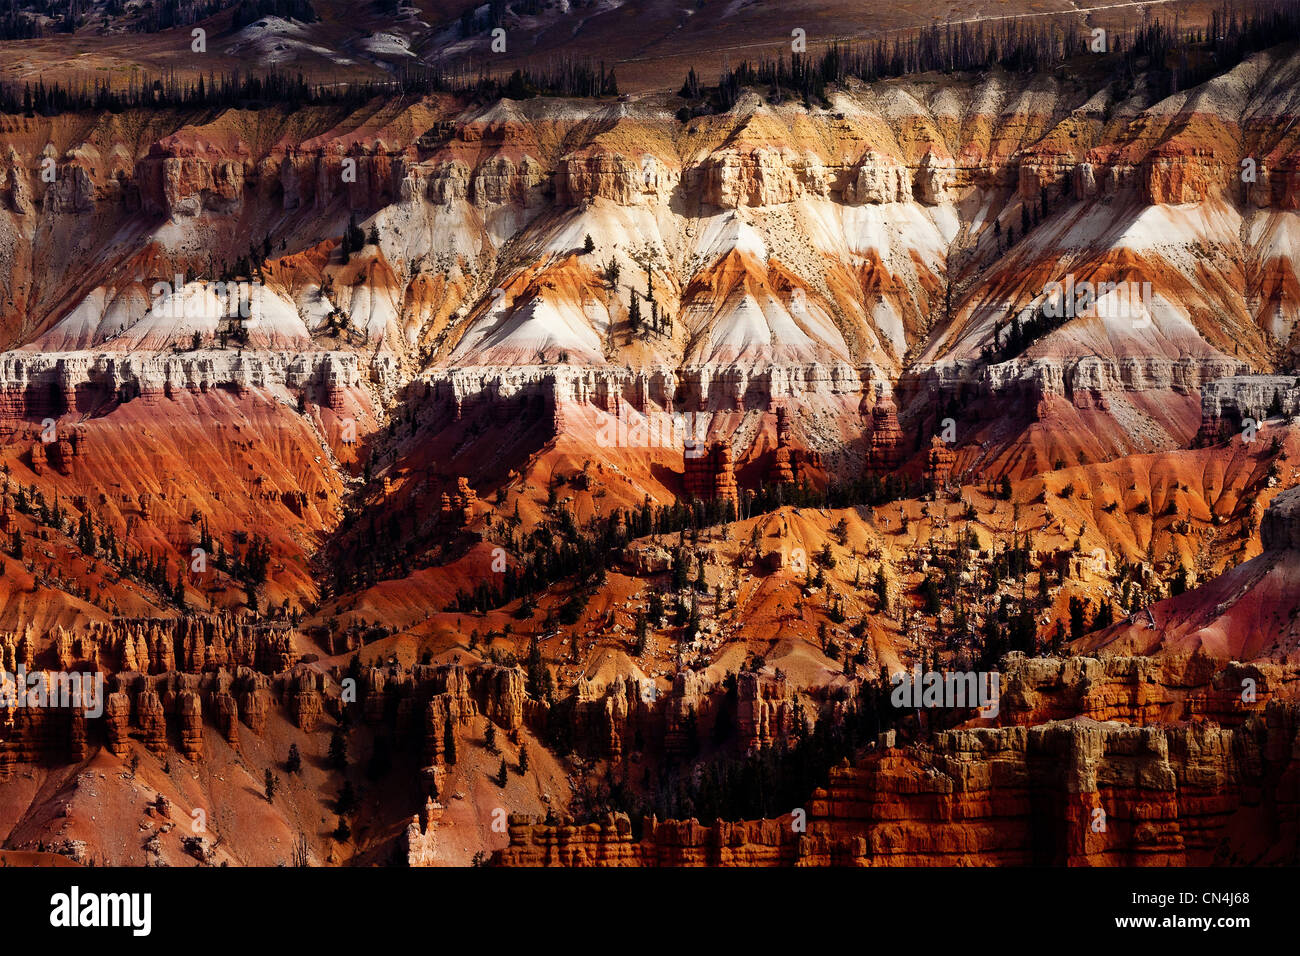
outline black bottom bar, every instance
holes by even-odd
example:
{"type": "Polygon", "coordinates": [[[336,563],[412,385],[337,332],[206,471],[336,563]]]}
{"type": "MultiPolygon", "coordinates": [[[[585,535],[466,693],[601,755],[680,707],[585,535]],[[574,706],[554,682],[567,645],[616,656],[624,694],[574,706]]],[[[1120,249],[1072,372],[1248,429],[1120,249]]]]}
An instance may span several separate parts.
{"type": "Polygon", "coordinates": [[[466,931],[492,946],[520,936],[609,942],[621,938],[703,941],[714,938],[731,946],[747,937],[770,945],[776,924],[797,932],[848,938],[865,931],[872,944],[945,943],[951,934],[1034,934],[1023,939],[1123,937],[1180,940],[1194,934],[1223,945],[1261,929],[1277,933],[1294,918],[1294,871],[1205,869],[1103,870],[1063,869],[581,870],[235,869],[150,869],[11,868],[0,870],[0,893],[11,919],[22,919],[24,942],[43,936],[171,945],[186,939],[255,943],[334,944],[427,931],[466,931]],[[84,926],[116,919],[117,926],[84,926]],[[147,898],[101,894],[148,894],[147,898]]]}

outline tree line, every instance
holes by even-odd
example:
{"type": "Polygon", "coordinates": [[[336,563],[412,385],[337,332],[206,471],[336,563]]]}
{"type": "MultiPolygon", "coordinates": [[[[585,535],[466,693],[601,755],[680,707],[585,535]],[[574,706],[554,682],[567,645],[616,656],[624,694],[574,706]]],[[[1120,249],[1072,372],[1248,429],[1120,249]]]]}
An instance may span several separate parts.
{"type": "Polygon", "coordinates": [[[928,72],[977,72],[999,67],[1013,72],[1030,73],[1052,70],[1081,55],[1098,56],[1110,73],[1129,81],[1143,71],[1157,99],[1227,72],[1252,53],[1300,38],[1300,3],[1295,0],[1259,0],[1245,8],[1225,3],[1212,12],[1207,30],[1185,28],[1176,21],[1156,19],[1140,28],[1107,31],[1099,49],[1093,32],[1068,15],[974,23],[934,25],[913,33],[857,44],[831,43],[821,54],[801,53],[742,62],[734,68],[725,68],[715,89],[705,91],[692,68],[678,95],[691,100],[709,96],[714,108],[728,111],[746,87],[768,87],[779,100],[786,93],[803,97],[806,102],[823,101],[827,87],[853,78],[867,82],[928,72]]]}
{"type": "Polygon", "coordinates": [[[354,109],[376,98],[449,93],[485,102],[501,98],[524,99],[540,96],[593,97],[617,95],[618,87],[614,71],[588,61],[566,58],[539,69],[516,70],[503,80],[484,71],[474,74],[465,67],[450,69],[433,66],[410,67],[391,80],[369,80],[343,84],[313,84],[301,73],[241,71],[184,77],[172,72],[148,80],[132,76],[121,86],[102,79],[65,83],[40,79],[33,83],[0,82],[0,113],[49,116],[88,111],[117,113],[138,108],[186,110],[215,108],[262,109],[280,106],[291,110],[309,106],[341,106],[354,109]]]}

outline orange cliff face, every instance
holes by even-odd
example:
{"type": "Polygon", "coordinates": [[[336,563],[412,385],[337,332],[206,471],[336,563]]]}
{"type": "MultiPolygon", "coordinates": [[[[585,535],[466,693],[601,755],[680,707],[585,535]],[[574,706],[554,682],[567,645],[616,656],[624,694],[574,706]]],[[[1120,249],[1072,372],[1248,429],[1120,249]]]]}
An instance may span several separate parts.
{"type": "Polygon", "coordinates": [[[896,731],[884,733],[860,760],[830,769],[830,784],[787,815],[747,822],[631,821],[624,813],[586,824],[544,824],[523,817],[511,821],[510,844],[496,859],[505,866],[904,866],[973,865],[1171,866],[1284,862],[1290,858],[1289,837],[1277,842],[1265,835],[1293,829],[1294,749],[1300,718],[1294,698],[1300,673],[1295,669],[1213,671],[1208,661],[1178,674],[1144,658],[1054,661],[1011,659],[1001,702],[1008,725],[938,731],[923,744],[896,745],[896,731]],[[1244,707],[1240,692],[1245,676],[1258,681],[1265,694],[1244,707]],[[1189,676],[1204,683],[1178,706],[1170,706],[1189,676]],[[1264,702],[1275,691],[1290,699],[1264,702]],[[1270,796],[1261,802],[1258,787],[1266,787],[1270,796]]]}
{"type": "MultiPolygon", "coordinates": [[[[245,551],[255,535],[266,539],[271,555],[265,597],[270,604],[303,607],[317,598],[307,558],[336,522],[345,485],[329,463],[328,433],[339,431],[339,414],[315,405],[299,414],[271,387],[233,391],[204,384],[191,389],[177,387],[124,402],[109,400],[101,413],[80,422],[70,413],[51,418],[25,454],[10,444],[3,491],[13,523],[25,537],[38,534],[50,545],[28,549],[24,561],[70,585],[66,595],[56,592],[45,610],[10,604],[8,626],[14,627],[70,612],[87,619],[124,612],[136,617],[150,608],[167,613],[168,602],[146,587],[124,586],[92,559],[108,546],[98,542],[91,554],[70,561],[66,547],[76,538],[76,523],[89,520],[97,538],[111,539],[119,557],[145,556],[164,563],[169,587],[182,572],[188,608],[222,607],[239,587],[219,556],[245,551]],[[61,531],[45,527],[15,502],[33,503],[37,495],[48,504],[60,499],[72,523],[61,531]]],[[[365,421],[370,398],[355,392],[353,421],[365,421]]],[[[21,433],[32,428],[9,421],[21,433]]]]}
{"type": "Polygon", "coordinates": [[[579,826],[544,826],[524,820],[512,820],[509,845],[496,859],[505,866],[918,866],[971,865],[1174,866],[1282,862],[1288,854],[1262,835],[1281,827],[1287,841],[1294,835],[1294,799],[1287,799],[1299,769],[1292,758],[1297,716],[1293,707],[1236,731],[1191,726],[1170,731],[1070,720],[1032,728],[941,732],[928,753],[889,749],[856,765],[831,769],[829,787],[815,792],[804,815],[708,826],[693,821],[645,821],[638,839],[626,815],[579,826]],[[1260,805],[1249,782],[1239,777],[1233,748],[1264,758],[1262,768],[1270,779],[1280,779],[1277,804],[1260,805]],[[1236,826],[1260,835],[1256,839],[1233,840],[1236,826]]]}

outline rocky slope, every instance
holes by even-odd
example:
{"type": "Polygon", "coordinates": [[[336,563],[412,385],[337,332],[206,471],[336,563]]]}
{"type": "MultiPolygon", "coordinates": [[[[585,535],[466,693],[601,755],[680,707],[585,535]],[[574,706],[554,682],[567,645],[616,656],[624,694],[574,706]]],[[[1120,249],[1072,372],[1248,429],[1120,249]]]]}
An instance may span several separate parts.
{"type": "Polygon", "coordinates": [[[1189,653],[1202,647],[1209,654],[1248,660],[1264,658],[1289,659],[1296,649],[1295,579],[1300,546],[1300,492],[1293,487],[1277,496],[1259,524],[1263,553],[1208,582],[1203,587],[1152,606],[1148,614],[1089,636],[1083,647],[1135,653],[1156,651],[1189,653]]]}
{"type": "Polygon", "coordinates": [[[225,343],[238,331],[246,348],[318,349],[322,333],[378,348],[404,379],[419,374],[458,398],[544,386],[556,367],[583,369],[589,388],[559,391],[558,402],[604,406],[603,411],[737,413],[720,431],[743,439],[746,416],[786,403],[808,410],[794,421],[801,440],[825,450],[844,440],[832,424],[857,402],[867,408],[891,390],[911,427],[939,430],[933,408],[957,402],[960,444],[982,447],[981,468],[1019,471],[1187,443],[1200,386],[1229,374],[1270,367],[1295,327],[1293,87],[1299,61],[1282,51],[1261,54],[1199,88],[1155,103],[1105,80],[991,75],[976,81],[897,80],[836,93],[824,111],[747,95],[726,114],[677,121],[662,98],[623,102],[530,100],[469,107],[447,96],[341,114],[321,106],[288,115],[227,111],[211,119],[169,114],[9,119],[2,227],[14,240],[0,277],[10,347],[121,352],[225,343]],[[1009,356],[1012,320],[1044,305],[1044,288],[1071,278],[1120,288],[1009,356]],[[343,258],[336,244],[350,217],[379,240],[343,258]],[[244,318],[213,284],[224,277],[256,286],[244,318]],[[1254,184],[1239,181],[1245,158],[1261,170],[1254,184]],[[54,157],[55,181],[36,175],[44,155],[54,157]],[[1014,420],[993,427],[994,408],[1014,420]]]}

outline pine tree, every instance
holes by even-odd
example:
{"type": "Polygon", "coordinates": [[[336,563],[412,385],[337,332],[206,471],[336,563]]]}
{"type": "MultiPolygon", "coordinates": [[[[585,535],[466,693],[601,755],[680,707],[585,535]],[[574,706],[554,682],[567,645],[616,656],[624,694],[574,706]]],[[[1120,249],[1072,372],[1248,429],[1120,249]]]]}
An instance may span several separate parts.
{"type": "Polygon", "coordinates": [[[348,763],[348,752],[347,739],[340,728],[335,728],[332,734],[329,749],[329,755],[332,766],[338,770],[344,770],[348,763]]]}
{"type": "Polygon", "coordinates": [[[272,802],[279,786],[279,778],[274,774],[270,768],[266,768],[264,777],[265,791],[265,795],[268,802],[272,802]]]}
{"type": "Polygon", "coordinates": [[[485,732],[485,747],[489,753],[496,753],[498,749],[496,742],[495,724],[487,718],[485,732]]]}
{"type": "Polygon", "coordinates": [[[340,816],[347,816],[352,814],[356,809],[358,804],[355,790],[351,781],[347,780],[339,794],[337,801],[337,811],[340,816]]]}
{"type": "Polygon", "coordinates": [[[519,751],[518,765],[520,774],[525,774],[529,768],[529,755],[527,745],[521,744],[519,751]]]}
{"type": "Polygon", "coordinates": [[[530,697],[540,698],[543,690],[545,667],[536,635],[530,640],[526,672],[526,691],[530,697]]]}
{"type": "Polygon", "coordinates": [[[1072,596],[1069,601],[1070,630],[1071,640],[1076,640],[1084,635],[1087,629],[1087,619],[1086,615],[1090,602],[1081,601],[1077,596],[1072,596]]]}
{"type": "Polygon", "coordinates": [[[508,769],[504,756],[501,760],[498,772],[496,776],[496,782],[498,786],[504,789],[508,781],[508,769]]]}
{"type": "Polygon", "coordinates": [[[92,519],[89,514],[83,513],[78,522],[78,532],[77,536],[78,546],[85,554],[93,556],[96,552],[95,542],[96,538],[92,519]]]}
{"type": "Polygon", "coordinates": [[[700,85],[698,77],[692,66],[688,72],[687,77],[679,93],[679,97],[687,99],[698,99],[700,96],[700,85]]]}
{"type": "Polygon", "coordinates": [[[644,612],[638,611],[636,615],[636,640],[634,646],[634,652],[635,656],[640,657],[644,655],[647,649],[648,633],[648,623],[647,618],[644,612]]]}
{"type": "Polygon", "coordinates": [[[298,747],[295,743],[290,745],[288,756],[286,763],[286,772],[293,774],[301,773],[302,762],[300,752],[298,747]]]}
{"type": "Polygon", "coordinates": [[[449,765],[454,765],[457,761],[455,736],[453,722],[453,718],[449,715],[445,723],[444,730],[444,756],[445,762],[449,765]]]}

